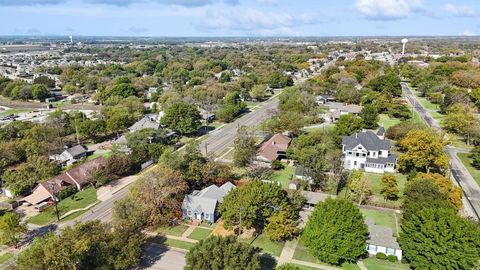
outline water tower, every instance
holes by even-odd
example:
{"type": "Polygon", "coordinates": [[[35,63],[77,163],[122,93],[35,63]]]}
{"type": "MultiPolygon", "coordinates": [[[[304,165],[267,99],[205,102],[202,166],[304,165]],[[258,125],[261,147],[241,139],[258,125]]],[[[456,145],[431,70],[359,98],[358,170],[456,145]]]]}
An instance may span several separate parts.
{"type": "Polygon", "coordinates": [[[403,45],[402,50],[402,55],[406,54],[405,53],[406,44],[408,41],[408,39],[406,38],[402,39],[401,41],[403,45]]]}
{"type": "Polygon", "coordinates": [[[73,43],[73,36],[71,35],[69,36],[70,42],[72,45],[73,43]]]}

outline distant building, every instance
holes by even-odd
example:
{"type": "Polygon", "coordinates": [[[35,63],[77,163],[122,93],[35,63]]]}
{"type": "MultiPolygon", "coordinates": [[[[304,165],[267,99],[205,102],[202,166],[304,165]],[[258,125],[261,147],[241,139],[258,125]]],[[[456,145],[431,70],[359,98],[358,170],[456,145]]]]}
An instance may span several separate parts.
{"type": "Polygon", "coordinates": [[[336,100],[336,99],[333,95],[323,94],[316,97],[316,103],[319,104],[325,104],[329,102],[335,102],[336,100]]]}
{"type": "Polygon", "coordinates": [[[394,172],[397,160],[397,157],[390,152],[391,146],[390,140],[384,140],[384,129],[380,129],[377,135],[371,131],[356,133],[350,136],[343,137],[342,142],[342,149],[344,161],[344,167],[350,170],[359,169],[363,169],[367,172],[381,173],[390,172],[394,172]]]}
{"type": "Polygon", "coordinates": [[[257,154],[257,159],[264,162],[271,162],[278,159],[286,158],[286,152],[289,145],[291,141],[291,138],[285,135],[281,134],[275,134],[268,140],[264,142],[258,147],[257,154]]]}
{"type": "Polygon", "coordinates": [[[135,123],[130,127],[128,128],[130,132],[135,132],[144,129],[160,129],[161,126],[159,122],[159,116],[152,114],[151,115],[147,115],[135,123]]]}
{"type": "Polygon", "coordinates": [[[217,207],[219,203],[223,202],[223,199],[227,193],[236,187],[232,183],[228,182],[219,187],[212,185],[207,187],[201,190],[195,190],[190,194],[185,196],[182,205],[182,218],[196,220],[201,222],[206,221],[211,223],[215,222],[218,216],[217,207]]]}
{"type": "Polygon", "coordinates": [[[50,154],[49,159],[54,161],[57,162],[63,166],[68,166],[86,157],[87,155],[87,151],[84,147],[80,145],[76,145],[63,151],[62,153],[58,154],[51,155],[50,154]]]}
{"type": "Polygon", "coordinates": [[[352,104],[348,104],[350,105],[333,106],[335,107],[330,106],[330,113],[331,111],[330,117],[332,122],[338,121],[339,118],[343,115],[353,114],[358,116],[361,112],[363,107],[358,105],[352,104]]]}
{"type": "Polygon", "coordinates": [[[369,233],[369,238],[367,241],[367,246],[366,250],[369,254],[374,256],[378,253],[383,253],[387,255],[392,255],[396,256],[399,261],[402,259],[402,251],[396,239],[393,235],[393,231],[388,227],[376,225],[371,219],[367,218],[365,223],[367,224],[369,233]]]}

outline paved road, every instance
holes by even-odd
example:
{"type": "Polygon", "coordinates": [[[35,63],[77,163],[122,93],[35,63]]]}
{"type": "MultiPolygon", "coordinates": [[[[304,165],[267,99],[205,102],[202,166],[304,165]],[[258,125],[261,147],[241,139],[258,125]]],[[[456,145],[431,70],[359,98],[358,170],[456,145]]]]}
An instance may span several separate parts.
{"type": "Polygon", "coordinates": [[[278,97],[274,97],[260,105],[260,107],[253,111],[244,115],[233,122],[224,126],[223,128],[213,131],[209,133],[208,138],[202,141],[199,147],[202,153],[205,154],[206,153],[205,149],[207,149],[208,154],[213,154],[218,156],[227,148],[233,146],[233,144],[238,128],[243,125],[252,128],[256,126],[265,120],[272,116],[273,111],[277,108],[278,102],[278,97]]]}
{"type": "MultiPolygon", "coordinates": [[[[450,145],[445,148],[445,150],[449,156],[451,162],[450,167],[453,178],[459,186],[463,189],[464,195],[464,206],[466,214],[477,220],[480,220],[480,188],[476,182],[462,163],[457,156],[457,152],[461,151],[450,145]]],[[[425,122],[431,127],[440,133],[441,128],[437,121],[433,118],[431,116],[427,110],[421,106],[416,97],[409,88],[406,83],[402,83],[402,88],[409,101],[425,122]]]]}
{"type": "Polygon", "coordinates": [[[167,247],[166,246],[152,243],[149,243],[145,246],[144,253],[145,258],[141,261],[141,266],[143,269],[158,270],[182,270],[186,264],[185,259],[186,251],[184,251],[167,247]]]}

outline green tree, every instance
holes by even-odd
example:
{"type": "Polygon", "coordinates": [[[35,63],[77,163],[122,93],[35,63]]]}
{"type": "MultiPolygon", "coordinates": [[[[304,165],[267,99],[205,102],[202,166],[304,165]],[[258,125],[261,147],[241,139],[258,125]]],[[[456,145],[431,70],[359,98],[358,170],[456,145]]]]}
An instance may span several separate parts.
{"type": "Polygon", "coordinates": [[[250,91],[249,93],[252,98],[258,101],[260,101],[264,98],[266,94],[267,86],[265,85],[255,85],[250,91]]]}
{"type": "Polygon", "coordinates": [[[252,133],[248,129],[246,126],[241,126],[237,131],[236,137],[234,141],[233,158],[234,165],[243,167],[248,165],[254,160],[256,153],[256,143],[252,133]]]}
{"type": "Polygon", "coordinates": [[[223,269],[235,269],[256,270],[260,270],[260,258],[258,249],[245,243],[238,242],[234,236],[229,236],[225,238],[218,236],[213,236],[199,242],[187,253],[185,270],[200,270],[223,269]]]}
{"type": "Polygon", "coordinates": [[[46,87],[50,88],[54,88],[55,86],[55,80],[50,78],[46,76],[40,76],[36,78],[35,78],[33,82],[33,84],[37,84],[44,85],[46,87]]]}
{"type": "Polygon", "coordinates": [[[268,77],[267,81],[270,87],[273,88],[282,88],[293,85],[293,80],[290,76],[282,74],[281,72],[275,71],[268,76],[268,77]]]}
{"type": "Polygon", "coordinates": [[[43,101],[50,96],[49,92],[46,86],[42,84],[34,84],[31,89],[33,98],[39,100],[39,101],[43,101]]]}
{"type": "Polygon", "coordinates": [[[40,156],[32,156],[27,159],[27,162],[21,164],[14,169],[8,170],[4,173],[2,177],[5,186],[9,188],[14,195],[19,195],[24,194],[30,191],[34,188],[36,184],[42,181],[52,177],[59,173],[60,170],[59,167],[54,164],[49,162],[48,158],[40,156]]]}
{"type": "Polygon", "coordinates": [[[356,170],[351,174],[348,185],[349,189],[349,197],[360,205],[366,201],[368,200],[369,196],[371,196],[372,192],[370,185],[367,178],[366,177],[362,171],[356,170]]]}
{"type": "Polygon", "coordinates": [[[224,200],[219,209],[226,228],[231,228],[234,226],[240,226],[240,219],[242,228],[263,228],[268,218],[278,211],[289,211],[296,215],[298,212],[297,206],[293,205],[287,195],[286,191],[276,184],[265,183],[260,181],[253,181],[239,188],[232,190],[225,196],[224,200]]]}
{"type": "Polygon", "coordinates": [[[393,97],[400,97],[402,94],[402,89],[400,84],[400,80],[396,74],[392,72],[389,72],[384,75],[379,76],[372,80],[368,83],[368,87],[377,92],[382,92],[387,93],[393,97]]]}
{"type": "Polygon", "coordinates": [[[464,137],[466,141],[467,145],[470,145],[471,139],[473,137],[478,133],[478,129],[472,128],[480,126],[480,121],[475,115],[474,110],[467,105],[458,103],[453,105],[447,110],[447,114],[442,121],[443,127],[446,130],[464,137]]]}
{"type": "Polygon", "coordinates": [[[110,131],[118,134],[119,133],[123,130],[124,130],[134,123],[136,119],[135,115],[129,112],[128,108],[117,106],[114,107],[110,108],[105,112],[106,116],[106,128],[110,131]]]}
{"type": "Polygon", "coordinates": [[[361,131],[365,126],[364,122],[363,122],[362,118],[359,117],[352,114],[348,114],[346,115],[342,115],[336,123],[334,132],[336,136],[340,137],[343,136],[348,136],[353,134],[353,133],[361,131]]]}
{"type": "Polygon", "coordinates": [[[165,111],[164,115],[161,119],[162,124],[182,134],[191,134],[197,131],[201,126],[201,116],[199,112],[195,106],[183,102],[179,102],[170,105],[165,111]]]}
{"type": "Polygon", "coordinates": [[[479,266],[480,250],[480,230],[477,224],[469,220],[464,219],[456,214],[454,210],[441,208],[437,209],[428,207],[418,211],[414,214],[403,220],[399,241],[405,258],[410,264],[413,269],[475,269],[479,266]]]}
{"type": "Polygon", "coordinates": [[[367,226],[365,225],[363,216],[358,208],[350,201],[343,199],[332,199],[330,198],[316,206],[306,225],[301,238],[312,255],[320,261],[332,264],[339,265],[345,262],[355,262],[361,256],[365,254],[366,241],[368,234],[367,226]]]}
{"type": "Polygon", "coordinates": [[[292,264],[288,263],[287,264],[283,264],[279,266],[276,267],[276,270],[301,270],[300,268],[292,264]]]}
{"type": "Polygon", "coordinates": [[[80,122],[77,126],[79,134],[84,138],[88,138],[93,139],[95,142],[96,140],[100,134],[104,134],[106,131],[106,123],[104,120],[100,119],[95,120],[87,119],[85,120],[80,122]]]}
{"type": "Polygon", "coordinates": [[[283,241],[291,239],[297,234],[299,230],[296,225],[295,220],[289,216],[289,214],[284,211],[279,211],[281,212],[276,213],[267,219],[268,224],[265,229],[266,234],[269,239],[275,241],[283,241]]]}
{"type": "Polygon", "coordinates": [[[27,231],[27,225],[23,223],[22,224],[20,216],[14,213],[9,212],[4,214],[4,215],[0,217],[0,244],[4,245],[13,246],[17,248],[18,244],[22,237],[27,231]]]}
{"type": "Polygon", "coordinates": [[[379,120],[378,115],[378,111],[376,107],[374,105],[368,104],[363,107],[360,116],[362,118],[365,128],[372,129],[374,129],[378,127],[378,122],[379,120]]]}
{"type": "Polygon", "coordinates": [[[382,183],[382,188],[380,192],[385,199],[388,200],[397,200],[399,196],[399,192],[398,183],[396,178],[395,175],[391,174],[384,174],[381,181],[382,183]]]}

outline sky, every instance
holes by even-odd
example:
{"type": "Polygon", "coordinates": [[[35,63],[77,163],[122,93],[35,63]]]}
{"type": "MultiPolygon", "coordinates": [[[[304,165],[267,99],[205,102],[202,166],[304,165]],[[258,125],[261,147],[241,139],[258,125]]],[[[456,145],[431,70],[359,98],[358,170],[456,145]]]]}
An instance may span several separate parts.
{"type": "Polygon", "coordinates": [[[292,0],[0,0],[0,35],[40,35],[127,36],[182,37],[234,36],[416,36],[451,36],[462,35],[471,36],[480,34],[480,0],[292,0]]]}

